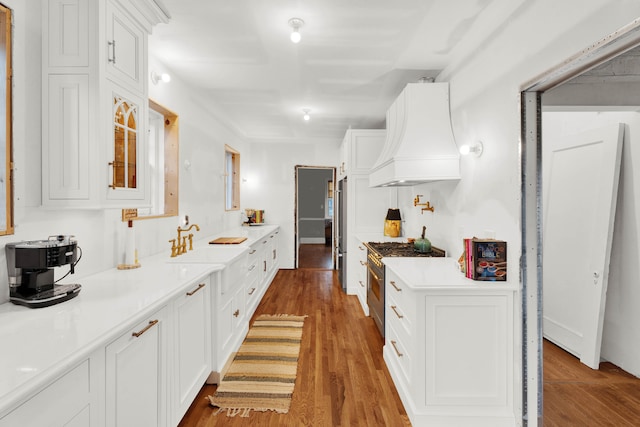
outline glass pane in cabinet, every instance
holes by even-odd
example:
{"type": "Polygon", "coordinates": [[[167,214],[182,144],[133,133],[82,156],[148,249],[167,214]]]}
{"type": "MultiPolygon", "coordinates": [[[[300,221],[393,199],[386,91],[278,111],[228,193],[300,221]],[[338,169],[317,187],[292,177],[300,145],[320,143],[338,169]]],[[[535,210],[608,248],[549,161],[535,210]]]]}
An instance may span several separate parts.
{"type": "Polygon", "coordinates": [[[136,176],[137,154],[136,150],[137,146],[136,140],[137,132],[135,131],[128,131],[128,143],[127,145],[128,149],[127,174],[127,178],[128,188],[136,188],[136,176]]]}
{"type": "Polygon", "coordinates": [[[113,108],[114,132],[113,136],[114,148],[114,161],[110,163],[112,167],[113,179],[111,188],[137,188],[137,182],[137,106],[129,101],[119,96],[114,96],[113,100],[114,104],[113,108]]]}

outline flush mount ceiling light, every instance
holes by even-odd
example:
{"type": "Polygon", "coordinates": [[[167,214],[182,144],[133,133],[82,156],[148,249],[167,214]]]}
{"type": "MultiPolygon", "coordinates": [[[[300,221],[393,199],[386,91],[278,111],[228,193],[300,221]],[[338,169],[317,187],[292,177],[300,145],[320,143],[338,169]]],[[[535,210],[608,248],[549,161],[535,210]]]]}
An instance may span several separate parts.
{"type": "Polygon", "coordinates": [[[459,149],[460,154],[464,155],[468,155],[472,154],[476,156],[476,157],[480,157],[483,151],[483,145],[481,141],[476,141],[475,143],[462,145],[459,149]]]}
{"type": "Polygon", "coordinates": [[[305,121],[309,121],[310,119],[310,110],[308,109],[304,109],[302,110],[304,114],[303,113],[303,118],[305,121]]]}
{"type": "Polygon", "coordinates": [[[289,26],[292,27],[293,30],[290,36],[291,41],[294,43],[298,43],[301,39],[301,35],[299,31],[301,27],[303,27],[305,23],[302,19],[298,18],[291,18],[288,22],[289,26]]]}
{"type": "Polygon", "coordinates": [[[153,71],[151,73],[151,79],[152,83],[156,85],[160,82],[166,83],[170,82],[171,78],[171,77],[168,73],[164,73],[158,74],[157,72],[153,71]]]}

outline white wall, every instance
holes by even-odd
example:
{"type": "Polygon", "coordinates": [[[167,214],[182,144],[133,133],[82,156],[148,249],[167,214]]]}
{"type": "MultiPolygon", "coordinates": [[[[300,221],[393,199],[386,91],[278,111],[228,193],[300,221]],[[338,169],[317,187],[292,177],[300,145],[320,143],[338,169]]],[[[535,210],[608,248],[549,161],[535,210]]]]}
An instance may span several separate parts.
{"type": "MultiPolygon", "coordinates": [[[[563,135],[572,135],[589,129],[598,128],[610,123],[627,123],[623,147],[621,171],[615,219],[609,278],[606,302],[601,358],[609,361],[636,376],[640,376],[640,329],[636,326],[640,324],[640,281],[640,243],[638,239],[638,231],[640,227],[640,178],[635,176],[634,164],[640,162],[640,112],[617,112],[580,111],[576,112],[551,112],[543,113],[543,146],[546,159],[549,148],[544,141],[556,140],[563,135]]],[[[580,304],[579,300],[571,302],[580,304]]]]}
{"type": "Polygon", "coordinates": [[[248,181],[243,183],[241,189],[241,202],[243,207],[252,207],[265,210],[265,222],[279,224],[281,228],[279,248],[280,262],[280,267],[286,269],[295,268],[295,165],[310,166],[337,167],[339,160],[339,146],[297,143],[274,143],[272,144],[252,144],[248,154],[248,164],[244,165],[242,174],[248,181]]]}

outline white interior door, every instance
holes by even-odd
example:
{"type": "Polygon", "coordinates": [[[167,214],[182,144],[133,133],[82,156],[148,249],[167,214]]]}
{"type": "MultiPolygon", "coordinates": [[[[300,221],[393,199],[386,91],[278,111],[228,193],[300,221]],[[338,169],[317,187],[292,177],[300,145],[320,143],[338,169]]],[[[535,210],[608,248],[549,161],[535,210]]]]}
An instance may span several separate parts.
{"type": "Polygon", "coordinates": [[[624,124],[615,124],[575,135],[563,136],[555,140],[546,137],[544,144],[550,150],[544,175],[543,270],[543,331],[545,337],[580,358],[581,362],[594,369],[599,367],[609,265],[620,168],[621,151],[624,132],[624,124]]]}

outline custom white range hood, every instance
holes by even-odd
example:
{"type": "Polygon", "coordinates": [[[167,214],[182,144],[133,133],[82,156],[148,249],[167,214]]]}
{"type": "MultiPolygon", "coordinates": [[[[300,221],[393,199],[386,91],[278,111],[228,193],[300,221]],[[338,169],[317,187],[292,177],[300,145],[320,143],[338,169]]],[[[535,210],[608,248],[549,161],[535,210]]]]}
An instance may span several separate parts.
{"type": "Polygon", "coordinates": [[[460,179],[460,156],[452,132],[449,107],[449,83],[424,83],[409,83],[387,111],[387,137],[380,156],[371,170],[369,176],[370,187],[391,186],[409,186],[432,181],[460,179]]]}

